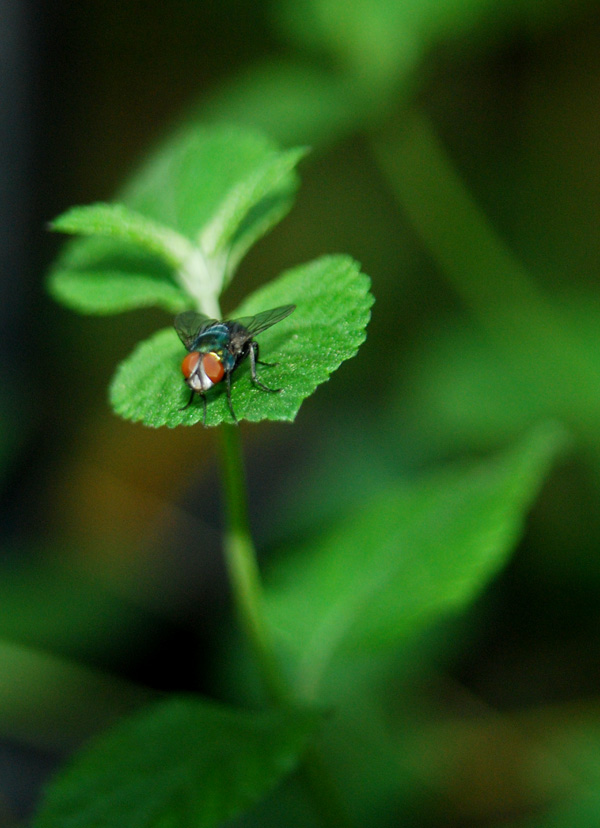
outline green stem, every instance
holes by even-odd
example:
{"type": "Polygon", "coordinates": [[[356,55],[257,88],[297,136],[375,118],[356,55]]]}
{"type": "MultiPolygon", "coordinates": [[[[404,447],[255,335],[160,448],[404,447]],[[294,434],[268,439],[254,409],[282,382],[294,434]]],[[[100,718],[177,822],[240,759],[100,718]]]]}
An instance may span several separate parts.
{"type": "MultiPolygon", "coordinates": [[[[236,607],[245,633],[254,655],[268,696],[273,704],[285,707],[293,703],[293,695],[278,664],[274,645],[265,616],[263,591],[249,524],[246,488],[239,431],[236,426],[224,425],[220,429],[222,437],[222,474],[226,508],[226,521],[224,543],[225,556],[236,607]]],[[[316,810],[324,826],[335,828],[351,828],[351,821],[318,746],[313,744],[305,755],[300,771],[316,810]]]]}
{"type": "Polygon", "coordinates": [[[511,329],[521,318],[513,309],[527,308],[531,319],[547,321],[552,315],[550,304],[527,271],[499,236],[478,206],[458,173],[428,120],[417,112],[408,112],[403,115],[402,124],[389,125],[383,133],[373,141],[374,154],[398,201],[448,281],[483,328],[494,335],[507,336],[507,324],[511,329]]]}
{"type": "Polygon", "coordinates": [[[567,421],[577,418],[579,427],[597,429],[596,419],[589,423],[578,414],[572,403],[574,398],[595,399],[598,376],[581,362],[577,332],[570,329],[557,305],[553,303],[496,231],[472,196],[427,118],[415,111],[403,113],[402,123],[388,125],[372,143],[374,154],[397,200],[444,276],[502,358],[505,372],[510,373],[516,388],[521,387],[538,400],[551,400],[556,412],[567,421]],[[543,366],[551,366],[550,372],[543,366]]]}
{"type": "Polygon", "coordinates": [[[222,470],[226,509],[226,523],[224,541],[224,552],[236,607],[245,633],[259,668],[268,696],[273,703],[282,704],[289,702],[289,693],[275,655],[275,648],[265,619],[263,592],[249,524],[245,481],[239,431],[235,426],[223,425],[221,429],[222,441],[222,470]]]}

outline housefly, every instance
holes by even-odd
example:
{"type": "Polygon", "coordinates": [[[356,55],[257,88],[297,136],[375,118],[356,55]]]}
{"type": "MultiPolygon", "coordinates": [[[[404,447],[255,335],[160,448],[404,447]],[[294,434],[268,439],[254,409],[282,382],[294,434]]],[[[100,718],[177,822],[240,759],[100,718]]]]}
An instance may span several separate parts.
{"type": "Polygon", "coordinates": [[[270,389],[257,378],[256,368],[258,364],[274,367],[273,363],[259,361],[259,346],[254,337],[285,318],[295,310],[296,305],[284,305],[252,316],[226,321],[212,319],[198,312],[190,311],[179,314],[174,321],[175,330],[188,352],[181,364],[184,381],[191,390],[191,396],[185,408],[190,406],[196,393],[201,396],[204,408],[204,424],[206,424],[206,391],[225,379],[228,403],[234,422],[238,422],[233,407],[231,397],[231,376],[235,370],[246,358],[250,358],[250,373],[252,383],[263,391],[277,394],[281,389],[270,389]]]}

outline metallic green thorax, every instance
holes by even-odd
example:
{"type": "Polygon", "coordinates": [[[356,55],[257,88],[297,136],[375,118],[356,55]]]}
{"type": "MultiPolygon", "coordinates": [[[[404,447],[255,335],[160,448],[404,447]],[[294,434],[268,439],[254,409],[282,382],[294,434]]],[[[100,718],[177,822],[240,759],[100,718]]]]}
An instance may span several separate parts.
{"type": "Polygon", "coordinates": [[[235,347],[233,328],[240,327],[234,322],[217,322],[201,332],[190,347],[190,351],[198,351],[202,353],[215,352],[221,357],[225,371],[230,373],[234,369],[243,351],[243,346],[250,338],[244,328],[242,348],[235,347]]]}

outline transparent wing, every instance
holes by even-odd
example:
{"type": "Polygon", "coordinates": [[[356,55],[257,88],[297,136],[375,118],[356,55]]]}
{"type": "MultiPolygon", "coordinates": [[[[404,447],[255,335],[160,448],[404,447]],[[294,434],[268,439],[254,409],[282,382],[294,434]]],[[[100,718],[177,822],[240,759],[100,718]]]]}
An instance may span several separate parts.
{"type": "Polygon", "coordinates": [[[279,307],[259,313],[255,316],[241,318],[233,320],[247,330],[251,336],[256,335],[282,320],[295,310],[296,306],[292,304],[279,307]]]}
{"type": "Polygon", "coordinates": [[[192,350],[197,339],[204,330],[212,325],[217,324],[217,320],[212,319],[202,313],[191,311],[187,311],[178,315],[174,321],[174,327],[180,339],[187,350],[192,350]]]}

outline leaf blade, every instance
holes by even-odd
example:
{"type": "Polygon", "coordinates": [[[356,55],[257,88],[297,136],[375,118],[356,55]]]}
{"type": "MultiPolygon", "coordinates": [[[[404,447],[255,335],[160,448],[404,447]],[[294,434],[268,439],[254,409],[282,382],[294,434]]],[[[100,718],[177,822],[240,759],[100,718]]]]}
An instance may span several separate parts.
{"type": "MultiPolygon", "coordinates": [[[[274,368],[261,367],[259,378],[270,387],[284,389],[279,394],[268,394],[251,385],[248,363],[242,366],[233,374],[232,399],[237,416],[255,422],[265,419],[294,420],[303,400],[314,392],[343,361],[354,356],[365,337],[373,298],[369,292],[370,280],[360,270],[359,265],[348,256],[328,256],[290,270],[254,293],[229,318],[252,316],[269,308],[295,302],[297,308],[291,316],[259,335],[258,341],[265,361],[280,363],[274,368]]],[[[162,426],[193,425],[203,420],[203,408],[200,403],[180,411],[190,397],[178,367],[185,353],[174,331],[164,329],[139,346],[118,368],[111,385],[110,398],[114,410],[121,416],[155,427],[162,426]]],[[[224,388],[217,386],[208,393],[207,426],[231,421],[224,388]]]]}
{"type": "Polygon", "coordinates": [[[89,205],[72,207],[50,223],[51,229],[59,232],[89,236],[101,236],[135,244],[164,260],[166,264],[174,268],[181,268],[191,253],[191,244],[178,233],[163,225],[146,217],[122,204],[116,203],[96,203],[89,205]]]}
{"type": "Polygon", "coordinates": [[[56,300],[76,311],[83,313],[101,315],[113,314],[144,307],[157,306],[171,313],[177,313],[190,305],[189,295],[175,281],[172,269],[156,257],[143,250],[118,240],[98,237],[90,237],[68,241],[48,276],[48,290],[56,300]]]}
{"type": "Polygon", "coordinates": [[[348,522],[332,529],[323,543],[295,550],[282,561],[272,576],[268,591],[268,609],[272,624],[295,655],[305,686],[314,689],[338,653],[351,654],[355,650],[366,652],[396,645],[403,637],[415,633],[441,615],[460,609],[481,590],[506,561],[522,530],[524,516],[565,437],[561,429],[551,426],[536,432],[511,451],[465,469],[452,469],[416,484],[392,486],[354,514],[348,522]]]}
{"type": "Polygon", "coordinates": [[[190,123],[180,129],[152,154],[117,196],[119,204],[93,205],[68,211],[57,223],[55,229],[97,234],[101,230],[104,238],[84,237],[71,242],[59,256],[49,276],[50,291],[59,301],[81,312],[106,314],[155,304],[171,312],[200,305],[212,313],[218,294],[247,250],[289,211],[299,181],[293,168],[303,153],[299,151],[281,152],[271,140],[253,129],[227,126],[200,127],[190,123]],[[198,245],[201,232],[220,214],[227,231],[223,237],[230,247],[216,251],[214,259],[207,261],[198,245]],[[159,268],[147,253],[160,257],[159,268]],[[201,292],[211,293],[203,306],[201,292]],[[108,284],[101,284],[105,274],[108,284]]]}
{"type": "Polygon", "coordinates": [[[201,247],[211,256],[223,254],[225,248],[229,247],[227,270],[229,275],[249,247],[289,210],[291,201],[299,182],[293,170],[308,151],[304,148],[297,148],[283,152],[274,152],[229,191],[212,219],[204,226],[200,238],[201,247]]]}
{"type": "Polygon", "coordinates": [[[195,697],[177,697],[148,708],[129,718],[98,738],[76,758],[72,766],[54,781],[33,824],[35,828],[73,828],[93,825],[97,828],[120,828],[124,825],[154,828],[192,824],[198,828],[211,828],[236,815],[260,799],[294,768],[320,717],[311,712],[269,711],[251,712],[230,708],[195,697]]]}

